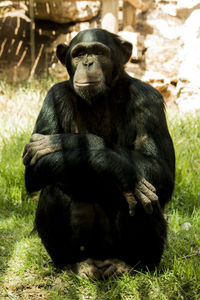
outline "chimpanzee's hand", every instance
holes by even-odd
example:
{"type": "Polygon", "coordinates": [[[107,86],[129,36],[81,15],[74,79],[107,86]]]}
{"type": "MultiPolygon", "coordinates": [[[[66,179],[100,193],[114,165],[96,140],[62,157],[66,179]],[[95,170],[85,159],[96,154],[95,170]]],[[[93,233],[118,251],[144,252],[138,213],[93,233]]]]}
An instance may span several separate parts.
{"type": "Polygon", "coordinates": [[[134,215],[135,211],[135,207],[137,203],[137,199],[138,200],[141,202],[144,209],[146,213],[151,214],[153,211],[153,204],[157,203],[158,201],[158,197],[156,194],[156,190],[154,186],[143,178],[136,184],[134,193],[129,192],[125,192],[124,195],[128,203],[129,207],[129,213],[132,217],[134,215]]]}
{"type": "Polygon", "coordinates": [[[61,150],[61,145],[57,143],[52,143],[52,135],[44,135],[36,133],[32,135],[29,143],[25,146],[23,154],[23,161],[24,165],[27,165],[30,161],[30,165],[34,165],[38,159],[47,154],[55,152],[61,150]]]}

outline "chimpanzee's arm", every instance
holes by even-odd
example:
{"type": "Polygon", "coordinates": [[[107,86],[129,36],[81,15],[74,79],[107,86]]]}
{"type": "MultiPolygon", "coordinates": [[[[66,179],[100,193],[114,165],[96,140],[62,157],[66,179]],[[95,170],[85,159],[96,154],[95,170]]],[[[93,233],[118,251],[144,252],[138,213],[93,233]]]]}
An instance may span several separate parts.
{"type": "MultiPolygon", "coordinates": [[[[60,125],[62,117],[60,117],[60,108],[58,104],[60,99],[64,102],[66,99],[59,98],[59,99],[55,99],[54,91],[52,88],[47,95],[35,126],[34,133],[42,134],[42,158],[36,156],[35,161],[31,162],[40,147],[40,139],[35,141],[32,136],[30,142],[26,145],[23,156],[23,160],[26,167],[26,185],[28,191],[39,190],[47,184],[61,182],[66,183],[65,176],[76,170],[75,174],[80,173],[80,169],[84,168],[88,175],[91,171],[97,174],[108,174],[115,179],[123,191],[129,191],[129,187],[131,184],[133,190],[136,179],[133,164],[130,164],[128,157],[121,153],[118,153],[106,147],[103,138],[102,138],[90,133],[82,134],[71,133],[59,134],[60,130],[60,125]],[[130,184],[126,183],[130,180],[130,184]],[[56,153],[51,153],[56,151],[56,153]]],[[[66,123],[69,123],[68,116],[72,114],[69,106],[65,114],[66,123]]],[[[61,103],[66,106],[68,103],[61,103]]]]}
{"type": "MultiPolygon", "coordinates": [[[[133,213],[136,202],[132,194],[134,187],[137,182],[135,175],[133,166],[125,156],[106,148],[105,144],[103,139],[93,134],[73,134],[69,133],[65,134],[56,134],[62,132],[60,125],[61,121],[65,120],[65,125],[71,122],[69,118],[72,114],[71,107],[66,107],[68,104],[66,97],[68,90],[56,98],[55,92],[55,88],[49,91],[37,120],[33,135],[29,143],[26,145],[23,156],[23,160],[26,167],[25,177],[26,187],[29,192],[40,189],[49,184],[62,183],[70,188],[77,190],[84,181],[90,174],[102,176],[109,176],[108,181],[113,180],[121,190],[127,200],[131,215],[133,213]],[[64,119],[61,115],[65,109],[64,119]],[[60,108],[64,105],[64,109],[60,108]]],[[[152,191],[142,182],[140,183],[145,195],[146,191],[155,202],[157,199],[154,189],[152,191]]],[[[151,201],[149,197],[148,203],[144,202],[146,210],[151,206],[151,201]]],[[[88,188],[88,181],[86,185],[88,188]]]]}
{"type": "Polygon", "coordinates": [[[50,105],[48,105],[49,118],[47,114],[42,120],[39,116],[39,122],[44,122],[41,132],[38,129],[36,132],[49,135],[49,133],[52,144],[56,145],[55,140],[59,141],[62,145],[62,150],[51,154],[51,151],[41,158],[33,165],[28,164],[26,168],[26,186],[29,191],[37,190],[48,184],[59,182],[65,183],[74,181],[71,178],[76,178],[75,182],[79,182],[85,175],[93,172],[102,176],[106,176],[117,183],[121,190],[129,195],[131,191],[135,190],[136,197],[143,200],[143,206],[150,203],[151,194],[148,199],[148,194],[152,192],[152,199],[155,200],[154,196],[155,189],[147,186],[150,181],[158,190],[159,197],[165,195],[166,201],[170,197],[173,189],[174,164],[173,159],[173,148],[167,127],[162,104],[153,102],[151,108],[146,108],[139,105],[132,117],[129,111],[129,125],[123,135],[128,135],[137,130],[137,135],[135,139],[130,137],[134,144],[119,148],[111,149],[107,148],[102,138],[96,136],[91,134],[77,134],[51,135],[58,132],[58,124],[56,116],[52,117],[54,110],[50,111],[50,105]],[[48,121],[53,119],[54,129],[52,123],[48,130],[48,121]],[[139,180],[144,177],[148,181],[147,183],[139,180]]]}
{"type": "Polygon", "coordinates": [[[134,183],[136,179],[134,176],[134,167],[126,157],[120,155],[108,148],[95,150],[95,149],[84,150],[80,148],[76,149],[73,149],[54,152],[41,157],[34,165],[27,164],[26,169],[26,184],[28,191],[38,190],[49,184],[58,183],[67,184],[68,182],[72,183],[74,181],[76,185],[81,181],[88,181],[88,178],[94,175],[105,176],[113,178],[119,186],[121,185],[122,190],[129,191],[130,184],[134,189],[134,183]]]}
{"type": "MultiPolygon", "coordinates": [[[[130,162],[128,156],[123,156],[121,151],[118,153],[105,147],[103,139],[91,134],[84,135],[74,134],[48,135],[48,136],[36,134],[32,136],[31,141],[25,148],[24,164],[27,164],[29,156],[31,162],[27,170],[36,164],[34,171],[35,174],[29,174],[30,178],[37,178],[37,182],[41,185],[35,187],[37,190],[48,184],[59,182],[64,184],[66,187],[66,182],[72,191],[78,188],[73,184],[78,182],[79,190],[81,189],[80,183],[82,183],[82,187],[88,186],[88,182],[92,183],[92,177],[90,181],[89,174],[97,175],[107,177],[109,181],[114,180],[124,195],[129,206],[130,215],[133,215],[135,210],[135,206],[137,202],[132,192],[134,190],[147,213],[151,213],[153,208],[151,204],[158,201],[155,188],[143,178],[136,178],[133,165],[135,164],[130,162]],[[74,143],[78,139],[80,138],[79,145],[74,143]],[[51,144],[53,139],[56,144],[51,144]],[[42,168],[38,167],[42,162],[42,168]],[[53,161],[56,165],[51,166],[53,161]],[[56,154],[52,156],[53,152],[56,154]],[[64,139],[63,143],[60,142],[64,139]]],[[[31,182],[32,188],[34,187],[34,182],[31,182]]],[[[28,184],[26,179],[27,190],[28,188],[28,184]]],[[[26,178],[28,173],[26,171],[26,178]]]]}
{"type": "Polygon", "coordinates": [[[165,114],[164,105],[164,101],[160,93],[152,87],[138,80],[133,80],[136,82],[131,87],[131,95],[132,99],[139,99],[134,108],[129,105],[128,110],[136,112],[134,113],[135,118],[132,118],[130,122],[130,128],[136,127],[137,135],[134,144],[134,151],[132,151],[132,159],[135,163],[135,171],[143,177],[156,188],[156,192],[162,209],[171,198],[174,186],[175,172],[175,156],[173,144],[168,129],[165,114]]]}

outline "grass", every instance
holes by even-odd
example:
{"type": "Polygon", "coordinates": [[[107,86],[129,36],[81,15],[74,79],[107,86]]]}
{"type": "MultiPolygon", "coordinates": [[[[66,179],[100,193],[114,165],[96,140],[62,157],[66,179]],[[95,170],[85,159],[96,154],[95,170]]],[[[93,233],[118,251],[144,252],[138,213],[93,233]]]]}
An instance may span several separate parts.
{"type": "Polygon", "coordinates": [[[37,203],[37,195],[31,198],[26,195],[24,184],[24,169],[21,158],[24,146],[29,138],[44,97],[52,82],[45,80],[42,84],[36,81],[29,84],[21,84],[17,86],[9,86],[4,80],[0,84],[0,224],[0,299],[73,299],[100,299],[104,300],[133,299],[190,299],[200,299],[200,172],[200,117],[194,115],[182,118],[173,112],[168,112],[168,123],[175,145],[177,162],[176,173],[176,184],[173,198],[166,212],[169,223],[169,239],[160,266],[153,272],[136,272],[134,276],[124,275],[120,278],[113,277],[109,280],[101,281],[85,280],[78,277],[72,273],[55,269],[37,235],[30,235],[33,225],[34,215],[37,203]]]}

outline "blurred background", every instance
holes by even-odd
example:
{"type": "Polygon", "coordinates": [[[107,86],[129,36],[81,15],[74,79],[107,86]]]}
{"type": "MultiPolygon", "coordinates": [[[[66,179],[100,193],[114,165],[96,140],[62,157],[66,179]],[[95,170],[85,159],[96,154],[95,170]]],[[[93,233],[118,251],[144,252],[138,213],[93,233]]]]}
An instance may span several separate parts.
{"type": "Polygon", "coordinates": [[[127,67],[129,74],[150,83],[162,93],[168,103],[177,105],[181,112],[200,110],[200,22],[200,0],[170,0],[137,0],[121,1],[113,0],[91,1],[45,0],[27,0],[21,1],[16,0],[12,1],[0,1],[0,78],[6,78],[11,82],[17,82],[25,80],[31,80],[36,76],[47,74],[62,80],[67,78],[67,72],[57,60],[55,53],[56,45],[61,42],[69,43],[72,38],[81,30],[97,27],[106,29],[117,34],[130,41],[133,45],[132,57],[127,67]]]}

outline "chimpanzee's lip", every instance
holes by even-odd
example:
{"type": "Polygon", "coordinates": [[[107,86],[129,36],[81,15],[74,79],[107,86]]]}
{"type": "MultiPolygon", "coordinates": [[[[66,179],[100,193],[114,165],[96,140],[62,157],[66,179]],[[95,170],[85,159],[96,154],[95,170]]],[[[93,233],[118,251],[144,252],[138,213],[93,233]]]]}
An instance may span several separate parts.
{"type": "Polygon", "coordinates": [[[89,81],[87,82],[75,82],[75,85],[79,87],[85,87],[93,85],[95,85],[99,84],[99,81],[89,81]]]}

